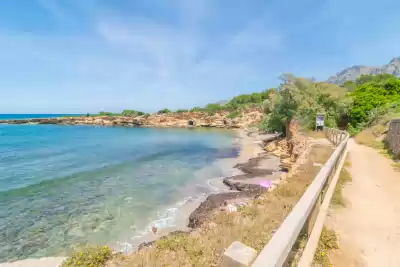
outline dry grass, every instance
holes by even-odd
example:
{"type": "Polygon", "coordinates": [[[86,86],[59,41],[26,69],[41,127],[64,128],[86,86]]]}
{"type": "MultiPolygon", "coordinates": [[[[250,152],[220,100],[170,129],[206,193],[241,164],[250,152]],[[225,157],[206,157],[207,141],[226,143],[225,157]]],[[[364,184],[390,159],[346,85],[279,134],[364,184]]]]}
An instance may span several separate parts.
{"type": "Polygon", "coordinates": [[[306,132],[307,136],[318,139],[325,138],[326,138],[324,131],[308,131],[306,132]]]}
{"type": "Polygon", "coordinates": [[[395,171],[400,171],[400,163],[398,159],[391,152],[385,145],[384,141],[377,139],[387,130],[385,126],[381,124],[379,124],[364,130],[358,134],[355,138],[356,142],[360,144],[368,146],[378,150],[380,154],[394,161],[392,165],[394,167],[395,171]]]}
{"type": "Polygon", "coordinates": [[[331,267],[332,265],[329,259],[329,254],[332,250],[340,248],[339,247],[337,241],[337,236],[335,232],[324,227],[322,230],[320,238],[317,249],[314,256],[314,263],[316,263],[323,267],[331,267]]]}
{"type": "Polygon", "coordinates": [[[200,228],[188,235],[177,235],[168,237],[165,239],[157,241],[155,246],[141,250],[140,252],[129,255],[121,266],[218,266],[221,262],[224,251],[232,242],[239,241],[259,251],[265,246],[272,236],[274,230],[276,230],[295,205],[320,169],[320,167],[314,166],[312,162],[326,162],[333,151],[330,147],[318,145],[312,148],[307,161],[293,177],[287,179],[286,183],[280,185],[273,191],[264,195],[247,206],[234,213],[220,212],[213,215],[207,223],[203,224],[200,228]]]}
{"type": "Polygon", "coordinates": [[[355,141],[360,144],[364,145],[377,149],[383,149],[384,145],[382,141],[378,141],[377,139],[384,131],[383,127],[382,125],[378,125],[371,128],[368,128],[362,131],[358,134],[355,137],[355,141]]]}
{"type": "Polygon", "coordinates": [[[347,183],[352,181],[352,177],[350,173],[345,166],[352,163],[347,159],[344,165],[346,165],[342,168],[333,196],[331,202],[332,205],[345,207],[345,202],[342,194],[342,190],[343,188],[347,183]]]}

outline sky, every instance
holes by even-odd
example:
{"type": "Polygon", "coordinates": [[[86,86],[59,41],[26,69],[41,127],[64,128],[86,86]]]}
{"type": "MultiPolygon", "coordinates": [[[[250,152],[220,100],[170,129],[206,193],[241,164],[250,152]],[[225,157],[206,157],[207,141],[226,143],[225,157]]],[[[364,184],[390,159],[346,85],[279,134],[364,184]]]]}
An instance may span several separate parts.
{"type": "Polygon", "coordinates": [[[175,109],[193,107],[228,99],[236,95],[264,90],[279,85],[279,76],[284,73],[324,80],[346,67],[354,65],[382,65],[388,63],[393,57],[400,56],[400,1],[396,0],[229,0],[10,0],[0,0],[0,113],[79,113],[133,109],[150,112],[165,108],[175,109]]]}

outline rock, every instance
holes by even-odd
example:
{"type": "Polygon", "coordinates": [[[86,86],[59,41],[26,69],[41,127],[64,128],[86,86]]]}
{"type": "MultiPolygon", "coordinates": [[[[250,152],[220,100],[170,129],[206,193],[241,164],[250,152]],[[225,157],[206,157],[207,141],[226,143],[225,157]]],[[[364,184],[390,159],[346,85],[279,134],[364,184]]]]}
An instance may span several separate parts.
{"type": "Polygon", "coordinates": [[[224,206],[225,201],[233,199],[242,198],[255,198],[261,194],[259,190],[251,190],[253,191],[231,192],[225,193],[215,194],[208,196],[206,200],[200,204],[200,206],[193,211],[189,217],[189,222],[188,227],[193,228],[198,227],[205,222],[208,216],[215,210],[223,206],[224,206]]]}
{"type": "Polygon", "coordinates": [[[221,267],[248,267],[253,263],[257,256],[257,252],[256,250],[241,243],[237,241],[234,241],[225,251],[223,257],[222,264],[221,262],[221,267]]]}

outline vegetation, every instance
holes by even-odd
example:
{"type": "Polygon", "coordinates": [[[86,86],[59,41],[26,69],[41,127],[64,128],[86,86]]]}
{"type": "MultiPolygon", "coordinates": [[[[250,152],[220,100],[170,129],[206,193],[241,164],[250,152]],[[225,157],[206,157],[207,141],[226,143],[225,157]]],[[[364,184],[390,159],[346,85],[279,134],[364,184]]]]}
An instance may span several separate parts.
{"type": "Polygon", "coordinates": [[[101,116],[114,116],[115,114],[116,113],[102,111],[101,112],[100,111],[98,115],[101,116]]]}
{"type": "MultiPolygon", "coordinates": [[[[339,179],[336,186],[331,202],[333,205],[345,207],[345,202],[342,194],[342,190],[347,183],[352,181],[352,177],[349,171],[344,167],[343,167],[340,173],[339,179]]],[[[347,158],[346,161],[345,166],[346,164],[348,165],[351,163],[350,162],[347,158]]]]}
{"type": "Polygon", "coordinates": [[[333,127],[341,123],[346,114],[349,105],[346,96],[348,91],[344,88],[336,85],[316,82],[307,79],[295,77],[292,75],[284,75],[282,78],[282,83],[277,92],[271,92],[266,102],[270,105],[265,108],[266,114],[265,118],[261,125],[261,129],[269,131],[285,132],[287,125],[292,119],[296,119],[306,128],[313,128],[315,124],[315,118],[317,113],[325,113],[325,125],[333,127]]]}
{"type": "Polygon", "coordinates": [[[279,185],[275,190],[260,197],[254,200],[249,205],[242,208],[237,212],[220,212],[212,215],[210,219],[191,234],[180,234],[172,235],[156,241],[155,246],[149,248],[145,248],[136,253],[126,256],[121,266],[219,266],[221,262],[224,250],[234,241],[239,241],[260,251],[272,237],[273,231],[277,229],[287,215],[301,197],[308,186],[314,177],[319,171],[320,167],[314,166],[314,162],[325,162],[332,153],[332,149],[328,146],[322,146],[318,145],[313,147],[308,160],[293,177],[289,177],[286,183],[279,185]]]}
{"type": "MultiPolygon", "coordinates": [[[[260,129],[266,131],[275,131],[284,133],[288,124],[292,119],[296,119],[304,128],[312,129],[315,124],[315,118],[317,113],[325,113],[325,125],[329,127],[336,127],[347,128],[351,134],[355,134],[366,128],[379,122],[383,119],[387,121],[391,118],[400,114],[400,79],[394,76],[388,74],[376,75],[364,75],[360,77],[354,82],[348,81],[342,86],[296,77],[287,73],[281,77],[282,81],[281,85],[276,89],[272,89],[261,95],[265,113],[265,117],[263,121],[260,125],[260,129]]],[[[230,102],[237,103],[241,103],[244,101],[260,101],[260,96],[251,98],[249,95],[230,102]]]]}
{"type": "MultiPolygon", "coordinates": [[[[243,94],[234,97],[224,105],[217,103],[212,103],[202,107],[195,107],[189,110],[179,108],[175,113],[192,112],[202,112],[212,115],[222,112],[229,118],[236,118],[249,108],[262,108],[265,114],[264,119],[259,126],[260,130],[274,132],[285,132],[288,124],[292,119],[296,119],[304,128],[314,129],[316,113],[325,113],[325,125],[329,127],[337,127],[347,129],[351,135],[355,135],[364,129],[380,123],[389,121],[393,117],[400,116],[400,79],[389,74],[371,75],[363,75],[355,81],[347,81],[341,86],[298,77],[285,73],[281,78],[282,82],[278,87],[251,94],[243,94]]],[[[129,116],[133,117],[147,115],[142,112],[134,110],[125,110],[120,114],[102,111],[99,116],[129,116]]],[[[172,112],[166,108],[158,111],[158,114],[165,114],[172,112]]]]}
{"type": "Polygon", "coordinates": [[[99,246],[97,247],[88,247],[78,251],[73,252],[72,256],[67,259],[63,262],[62,267],[104,267],[108,261],[112,258],[112,251],[109,247],[105,246],[101,247],[99,246]]]}
{"type": "Polygon", "coordinates": [[[209,104],[202,110],[208,113],[210,115],[214,115],[216,113],[225,109],[225,107],[220,105],[221,104],[209,104]]]}
{"type": "Polygon", "coordinates": [[[166,108],[161,110],[160,111],[159,109],[158,114],[163,114],[170,113],[172,112],[168,109],[166,108]]]}
{"type": "Polygon", "coordinates": [[[350,95],[353,97],[353,101],[351,109],[349,113],[351,127],[353,128],[352,132],[357,132],[375,123],[383,115],[394,109],[399,109],[400,103],[400,79],[397,78],[391,75],[386,74],[377,76],[365,75],[356,80],[357,86],[356,90],[350,95]]]}
{"type": "Polygon", "coordinates": [[[241,115],[241,113],[237,110],[235,110],[231,112],[227,115],[227,119],[228,118],[232,119],[237,117],[241,115]]]}
{"type": "Polygon", "coordinates": [[[319,242],[314,257],[314,262],[321,265],[323,267],[328,267],[332,266],[329,259],[329,252],[332,250],[337,249],[339,248],[337,240],[337,236],[335,232],[324,227],[322,230],[319,242]]]}
{"type": "Polygon", "coordinates": [[[122,110],[124,111],[120,114],[123,116],[128,116],[132,117],[141,116],[145,114],[144,112],[133,110],[122,110]]]}

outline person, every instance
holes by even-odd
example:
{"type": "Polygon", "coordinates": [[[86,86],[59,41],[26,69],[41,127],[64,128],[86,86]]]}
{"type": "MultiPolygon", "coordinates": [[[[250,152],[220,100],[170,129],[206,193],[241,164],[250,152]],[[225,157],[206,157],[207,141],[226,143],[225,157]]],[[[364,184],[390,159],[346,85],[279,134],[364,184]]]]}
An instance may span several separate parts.
{"type": "Polygon", "coordinates": [[[152,231],[154,235],[157,233],[157,227],[153,226],[152,227],[152,231]]]}

